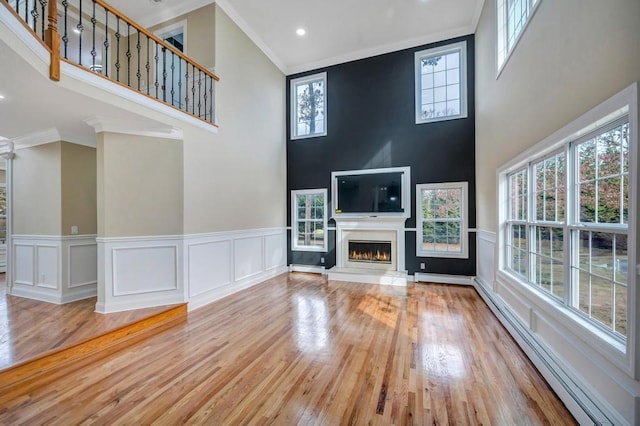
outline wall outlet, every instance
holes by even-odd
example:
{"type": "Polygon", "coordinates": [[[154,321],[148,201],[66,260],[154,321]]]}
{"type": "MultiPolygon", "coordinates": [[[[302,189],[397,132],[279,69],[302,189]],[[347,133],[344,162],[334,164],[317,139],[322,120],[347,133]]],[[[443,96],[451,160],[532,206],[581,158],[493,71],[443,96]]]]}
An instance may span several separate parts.
{"type": "Polygon", "coordinates": [[[426,266],[425,263],[420,263],[420,268],[421,270],[425,270],[426,266]]]}
{"type": "Polygon", "coordinates": [[[322,264],[326,263],[325,262],[325,258],[323,257],[321,257],[320,262],[322,264]]]}
{"type": "Polygon", "coordinates": [[[71,226],[71,234],[73,235],[77,235],[78,233],[78,226],[71,226]]]}

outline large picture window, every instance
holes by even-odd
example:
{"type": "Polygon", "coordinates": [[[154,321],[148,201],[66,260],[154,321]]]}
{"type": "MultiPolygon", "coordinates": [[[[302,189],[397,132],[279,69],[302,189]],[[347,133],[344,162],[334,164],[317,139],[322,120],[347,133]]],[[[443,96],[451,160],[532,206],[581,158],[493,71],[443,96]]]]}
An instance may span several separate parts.
{"type": "Polygon", "coordinates": [[[290,81],[291,87],[290,106],[291,114],[290,118],[291,124],[291,139],[298,139],[322,136],[327,135],[327,98],[326,94],[327,82],[327,73],[320,73],[309,76],[293,79],[290,81]]]}
{"type": "Polygon", "coordinates": [[[528,162],[507,175],[507,202],[505,251],[506,267],[511,273],[555,299],[588,320],[594,325],[622,341],[626,340],[627,330],[629,181],[630,126],[628,117],[624,116],[572,141],[564,143],[559,150],[528,162]]]}
{"type": "Polygon", "coordinates": [[[433,257],[445,257],[468,258],[468,241],[467,218],[468,214],[467,201],[468,182],[459,182],[457,183],[422,184],[416,185],[417,226],[418,231],[416,252],[418,256],[433,257]]]}
{"type": "Polygon", "coordinates": [[[532,15],[541,0],[497,0],[497,63],[499,71],[503,66],[516,45],[532,15]]]}
{"type": "Polygon", "coordinates": [[[295,190],[291,192],[292,208],[292,250],[305,251],[327,251],[327,189],[313,189],[311,190],[295,190]]]}
{"type": "Polygon", "coordinates": [[[466,41],[436,48],[415,52],[415,87],[416,91],[415,98],[416,124],[467,117],[467,106],[466,95],[467,91],[466,70],[466,41]]]}

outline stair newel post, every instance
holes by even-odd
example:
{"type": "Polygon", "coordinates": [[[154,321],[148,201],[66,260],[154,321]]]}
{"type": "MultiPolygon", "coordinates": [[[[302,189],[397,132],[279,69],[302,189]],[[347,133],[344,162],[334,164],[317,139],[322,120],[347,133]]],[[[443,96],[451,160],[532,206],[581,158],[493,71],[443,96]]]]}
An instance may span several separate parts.
{"type": "Polygon", "coordinates": [[[45,43],[51,50],[50,73],[50,79],[56,81],[60,81],[60,37],[57,28],[57,0],[49,0],[48,5],[48,26],[45,32],[45,43]]]}

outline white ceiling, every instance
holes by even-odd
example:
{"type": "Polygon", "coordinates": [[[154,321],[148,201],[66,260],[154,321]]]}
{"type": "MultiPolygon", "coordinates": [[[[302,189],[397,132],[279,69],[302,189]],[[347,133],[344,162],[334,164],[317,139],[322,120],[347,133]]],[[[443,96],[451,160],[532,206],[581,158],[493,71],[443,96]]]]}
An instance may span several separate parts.
{"type": "MultiPolygon", "coordinates": [[[[218,4],[270,58],[284,73],[290,74],[450,38],[474,32],[484,0],[268,0],[217,0],[218,4]],[[295,30],[300,27],[305,28],[307,33],[304,37],[297,36],[295,30]]],[[[213,0],[161,0],[158,4],[152,0],[110,0],[111,4],[145,26],[153,25],[213,2],[213,0]]]]}

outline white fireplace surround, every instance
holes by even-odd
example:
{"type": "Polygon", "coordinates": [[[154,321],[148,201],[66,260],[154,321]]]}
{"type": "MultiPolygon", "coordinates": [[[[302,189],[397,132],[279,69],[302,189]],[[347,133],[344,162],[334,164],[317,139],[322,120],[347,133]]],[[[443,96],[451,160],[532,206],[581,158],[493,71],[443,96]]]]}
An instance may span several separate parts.
{"type": "Polygon", "coordinates": [[[386,217],[364,216],[362,217],[334,218],[336,222],[336,266],[329,271],[329,279],[348,281],[397,285],[406,285],[407,272],[405,268],[405,217],[386,217]],[[391,241],[392,264],[368,264],[348,261],[348,240],[391,241]]]}

